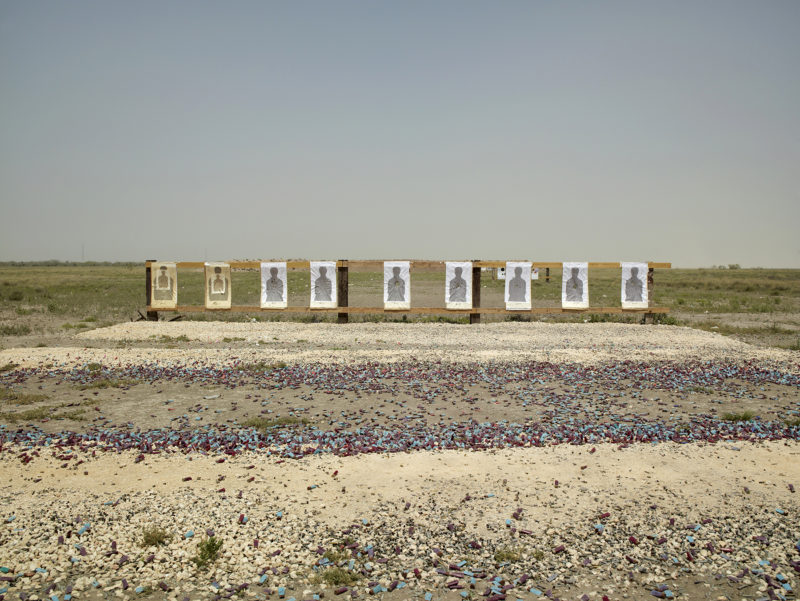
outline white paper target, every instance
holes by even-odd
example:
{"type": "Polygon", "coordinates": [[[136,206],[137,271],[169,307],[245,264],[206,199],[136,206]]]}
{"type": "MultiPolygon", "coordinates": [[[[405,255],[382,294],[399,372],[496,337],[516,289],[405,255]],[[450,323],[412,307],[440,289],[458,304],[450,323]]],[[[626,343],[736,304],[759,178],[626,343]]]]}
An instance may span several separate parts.
{"type": "Polygon", "coordinates": [[[222,262],[206,262],[204,270],[205,274],[205,307],[211,309],[231,309],[231,270],[229,264],[222,262]]]}
{"type": "Polygon", "coordinates": [[[175,262],[155,262],[151,264],[151,299],[150,306],[155,309],[162,309],[175,308],[177,305],[177,268],[175,262]]]}
{"type": "Polygon", "coordinates": [[[472,262],[446,262],[445,301],[445,305],[447,309],[472,309],[472,262]]]}
{"type": "Polygon", "coordinates": [[[337,302],[336,261],[310,261],[311,295],[310,308],[336,308],[337,302]]]}
{"type": "Polygon", "coordinates": [[[531,272],[531,280],[538,280],[539,278],[539,268],[533,268],[531,272]]]}
{"type": "Polygon", "coordinates": [[[622,262],[621,293],[621,300],[623,309],[647,308],[649,303],[647,283],[648,265],[646,262],[622,262]]]}
{"type": "Polygon", "coordinates": [[[277,309],[286,308],[288,303],[287,267],[285,262],[261,262],[261,300],[260,304],[262,308],[272,308],[277,309]]]}
{"type": "Polygon", "coordinates": [[[589,307],[588,270],[588,263],[584,262],[564,262],[562,265],[562,307],[570,309],[580,309],[589,307]]]}
{"type": "Polygon", "coordinates": [[[384,264],[384,308],[397,310],[410,309],[410,297],[411,293],[410,286],[410,263],[407,261],[386,261],[384,264]]]}
{"type": "Polygon", "coordinates": [[[531,262],[506,262],[505,275],[505,302],[507,310],[531,310],[531,262]]]}

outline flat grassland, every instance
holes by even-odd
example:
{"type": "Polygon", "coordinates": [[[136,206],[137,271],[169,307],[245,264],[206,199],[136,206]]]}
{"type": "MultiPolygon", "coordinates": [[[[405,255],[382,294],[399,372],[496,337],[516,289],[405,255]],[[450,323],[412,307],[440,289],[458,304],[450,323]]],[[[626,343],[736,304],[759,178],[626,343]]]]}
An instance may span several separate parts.
{"type": "MultiPolygon", "coordinates": [[[[14,346],[56,345],[70,334],[137,318],[145,305],[143,264],[0,264],[0,348],[14,346]]],[[[800,350],[800,270],[782,269],[715,269],[660,269],[655,271],[655,286],[650,305],[670,307],[671,313],[660,321],[728,335],[752,344],[800,350]]],[[[350,270],[350,306],[382,306],[382,272],[350,270]]],[[[444,271],[416,271],[412,272],[412,306],[444,306],[444,271]]],[[[620,307],[619,269],[595,269],[590,271],[590,306],[620,307]]],[[[189,320],[240,321],[258,320],[331,321],[336,317],[330,314],[235,313],[223,312],[186,314],[189,320]]],[[[258,306],[261,275],[257,271],[233,271],[233,304],[258,306]]],[[[545,321],[616,321],[632,323],[641,319],[636,315],[596,314],[589,313],[575,315],[484,316],[483,321],[531,319],[545,321]]],[[[203,305],[202,270],[180,270],[178,276],[180,305],[203,305]]],[[[542,272],[540,279],[532,283],[533,306],[556,307],[560,306],[561,273],[553,269],[551,281],[546,283],[542,272]]],[[[289,272],[289,306],[307,306],[310,286],[308,271],[289,272]]],[[[377,315],[350,315],[351,321],[426,321],[464,323],[467,318],[459,316],[377,315]]],[[[482,307],[503,307],[503,282],[486,273],[482,278],[482,307]]],[[[175,313],[163,312],[163,319],[173,318],[175,313]]]]}

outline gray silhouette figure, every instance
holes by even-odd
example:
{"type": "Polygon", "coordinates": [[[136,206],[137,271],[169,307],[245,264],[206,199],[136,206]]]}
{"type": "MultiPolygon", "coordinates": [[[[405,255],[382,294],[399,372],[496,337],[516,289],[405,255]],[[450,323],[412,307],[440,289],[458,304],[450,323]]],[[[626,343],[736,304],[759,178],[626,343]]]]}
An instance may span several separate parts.
{"type": "Polygon", "coordinates": [[[392,301],[405,302],[405,281],[399,276],[400,272],[400,267],[395,266],[393,269],[393,277],[387,281],[387,300],[392,301]]]}
{"type": "Polygon", "coordinates": [[[222,269],[218,266],[214,268],[214,276],[208,280],[209,300],[227,300],[229,296],[229,289],[226,278],[221,275],[222,269]]]}
{"type": "Polygon", "coordinates": [[[314,283],[314,299],[317,301],[332,301],[332,282],[326,275],[327,271],[327,267],[319,267],[319,276],[314,283]]]}
{"type": "Polygon", "coordinates": [[[580,269],[574,266],[571,270],[571,278],[566,281],[566,302],[583,302],[583,282],[579,276],[580,269]]]}
{"type": "Polygon", "coordinates": [[[525,280],[522,277],[522,267],[515,267],[514,276],[509,282],[508,286],[509,288],[509,302],[526,302],[526,294],[527,288],[525,280]]]}
{"type": "Polygon", "coordinates": [[[265,284],[266,290],[266,300],[269,302],[279,302],[283,301],[283,281],[278,277],[278,270],[275,266],[270,269],[270,278],[267,279],[265,284]]]}
{"type": "Polygon", "coordinates": [[[460,267],[455,267],[454,271],[455,277],[450,280],[450,287],[449,302],[466,302],[467,288],[467,283],[465,279],[461,277],[463,269],[460,267]]]}
{"type": "Polygon", "coordinates": [[[643,282],[638,276],[638,267],[631,267],[630,274],[631,272],[631,277],[626,281],[625,288],[625,300],[629,302],[643,302],[643,282]]]}
{"type": "Polygon", "coordinates": [[[173,282],[167,271],[167,267],[162,265],[160,268],[159,273],[155,281],[155,286],[153,292],[153,296],[154,300],[172,300],[173,296],[173,282]]]}

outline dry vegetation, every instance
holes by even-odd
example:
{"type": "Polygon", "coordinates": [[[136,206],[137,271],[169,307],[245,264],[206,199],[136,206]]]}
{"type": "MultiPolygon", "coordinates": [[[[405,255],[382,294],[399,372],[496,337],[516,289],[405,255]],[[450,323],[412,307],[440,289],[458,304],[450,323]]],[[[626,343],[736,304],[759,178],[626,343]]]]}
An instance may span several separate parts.
{"type": "MultiPolygon", "coordinates": [[[[0,264],[0,347],[58,345],[78,332],[136,318],[144,308],[144,272],[142,264],[68,264],[48,263],[0,264]]],[[[661,322],[679,324],[732,336],[748,342],[800,350],[800,270],[745,269],[724,268],[656,270],[653,305],[670,307],[673,312],[661,322]]],[[[379,306],[381,302],[382,273],[353,269],[350,274],[350,303],[354,306],[379,306]]],[[[619,307],[619,272],[613,269],[594,269],[590,274],[591,305],[619,307]]],[[[443,304],[444,274],[436,271],[415,271],[412,275],[414,305],[438,306],[443,304]]],[[[336,319],[334,315],[284,314],[263,314],[256,311],[250,314],[224,312],[189,314],[187,318],[197,320],[278,320],[319,321],[336,319]]],[[[260,273],[252,270],[233,272],[234,304],[258,305],[260,273]]],[[[179,296],[182,304],[199,305],[203,302],[202,271],[182,269],[179,274],[179,296]]],[[[560,272],[553,270],[551,281],[546,283],[543,276],[531,286],[535,306],[558,306],[560,301],[560,272]]],[[[289,272],[290,305],[306,305],[310,280],[306,271],[289,272]]],[[[576,315],[533,317],[551,321],[638,321],[635,315],[580,314],[576,315]]],[[[495,280],[487,273],[483,277],[482,306],[502,306],[503,281],[495,280]]],[[[465,322],[466,317],[357,315],[352,320],[375,320],[465,322]]],[[[156,345],[179,345],[189,341],[163,337],[152,341],[156,345]]],[[[495,319],[530,319],[522,314],[495,319]]],[[[225,343],[234,344],[241,341],[229,339],[225,343]]]]}

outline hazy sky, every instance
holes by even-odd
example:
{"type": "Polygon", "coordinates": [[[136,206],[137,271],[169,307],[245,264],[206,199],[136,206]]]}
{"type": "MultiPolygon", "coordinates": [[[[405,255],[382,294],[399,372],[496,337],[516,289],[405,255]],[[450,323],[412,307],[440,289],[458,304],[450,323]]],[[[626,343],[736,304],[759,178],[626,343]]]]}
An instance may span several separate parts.
{"type": "Polygon", "coordinates": [[[800,11],[799,1],[525,2],[418,1],[152,2],[0,0],[0,260],[75,259],[98,260],[223,260],[237,258],[526,258],[536,260],[658,260],[685,267],[737,262],[745,266],[800,267],[800,11]]]}

